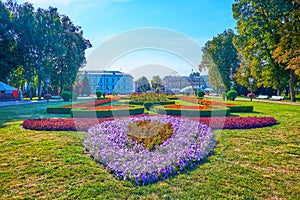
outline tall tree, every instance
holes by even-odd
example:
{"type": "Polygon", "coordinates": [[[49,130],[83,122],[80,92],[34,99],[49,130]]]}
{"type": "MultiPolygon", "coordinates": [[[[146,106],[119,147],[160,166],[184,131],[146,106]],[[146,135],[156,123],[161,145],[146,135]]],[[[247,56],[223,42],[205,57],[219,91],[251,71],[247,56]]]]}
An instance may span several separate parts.
{"type": "Polygon", "coordinates": [[[83,32],[79,26],[74,25],[70,18],[66,16],[62,16],[61,20],[62,24],[62,32],[60,32],[59,37],[60,52],[59,56],[55,59],[55,69],[53,73],[57,79],[56,80],[60,87],[60,91],[62,91],[64,87],[72,86],[76,78],[77,73],[80,68],[83,67],[86,62],[85,57],[85,50],[92,46],[89,41],[83,37],[83,32]]]}
{"type": "Polygon", "coordinates": [[[151,85],[154,91],[159,92],[160,92],[160,91],[162,87],[162,80],[158,74],[157,76],[153,76],[152,80],[151,81],[151,85]]]}
{"type": "Polygon", "coordinates": [[[283,0],[267,0],[263,1],[253,0],[235,0],[233,7],[233,15],[237,22],[237,29],[239,34],[234,43],[240,54],[242,61],[237,77],[240,82],[244,78],[246,71],[248,76],[254,77],[258,86],[271,87],[277,89],[278,96],[280,94],[281,86],[286,84],[284,77],[288,75],[283,64],[276,62],[273,54],[276,47],[279,44],[281,35],[278,31],[284,22],[287,15],[293,8],[289,1],[283,0]]]}
{"type": "Polygon", "coordinates": [[[220,73],[213,75],[219,80],[217,84],[219,86],[221,86],[220,81],[224,84],[226,90],[229,90],[231,87],[231,78],[230,80],[231,70],[233,74],[237,71],[238,67],[239,69],[240,62],[238,58],[238,53],[236,49],[233,44],[233,39],[235,35],[233,31],[229,29],[224,31],[223,33],[219,34],[206,44],[205,48],[201,49],[206,57],[201,65],[210,66],[203,63],[209,61],[213,70],[215,73],[220,73]]]}
{"type": "Polygon", "coordinates": [[[202,49],[203,54],[202,55],[202,60],[200,65],[199,66],[199,70],[200,72],[206,69],[208,69],[209,80],[209,84],[214,87],[218,95],[219,94],[220,94],[225,87],[221,76],[216,64],[215,64],[213,60],[209,54],[208,51],[211,45],[211,41],[208,41],[202,49]]]}
{"type": "Polygon", "coordinates": [[[15,36],[17,44],[17,50],[19,57],[19,63],[24,69],[24,76],[26,80],[27,84],[27,89],[29,92],[30,99],[32,99],[31,86],[32,81],[33,83],[34,75],[36,58],[35,57],[35,39],[34,37],[36,29],[35,23],[34,12],[34,8],[32,4],[27,3],[19,5],[12,1],[9,1],[7,4],[13,16],[13,23],[15,32],[15,36]]]}
{"type": "Polygon", "coordinates": [[[0,2],[0,69],[1,67],[0,74],[0,80],[5,81],[11,71],[12,72],[17,66],[16,43],[13,36],[14,36],[13,24],[12,20],[10,16],[11,14],[4,3],[0,2]]]}
{"type": "Polygon", "coordinates": [[[300,0],[291,0],[290,2],[294,8],[289,14],[289,15],[285,17],[285,21],[281,28],[280,28],[279,32],[281,36],[279,43],[278,43],[274,52],[274,56],[277,62],[284,65],[286,70],[289,70],[290,74],[290,96],[292,101],[296,101],[294,88],[295,78],[298,74],[298,79],[300,76],[300,20],[300,0]]]}
{"type": "Polygon", "coordinates": [[[150,84],[148,80],[145,76],[143,76],[137,80],[136,83],[136,89],[141,92],[146,92],[150,90],[151,88],[150,89],[150,84]]]}
{"type": "Polygon", "coordinates": [[[90,81],[88,77],[88,73],[86,71],[82,80],[82,89],[81,93],[84,94],[88,96],[90,96],[91,92],[91,86],[90,81]]]}

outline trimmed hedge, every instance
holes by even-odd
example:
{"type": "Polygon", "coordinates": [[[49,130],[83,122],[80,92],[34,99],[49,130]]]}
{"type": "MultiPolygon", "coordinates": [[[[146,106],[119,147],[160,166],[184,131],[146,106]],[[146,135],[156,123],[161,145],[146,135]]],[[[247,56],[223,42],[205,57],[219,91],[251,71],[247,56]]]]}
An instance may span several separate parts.
{"type": "Polygon", "coordinates": [[[144,112],[144,107],[142,106],[136,106],[134,107],[129,109],[111,110],[90,110],[76,109],[72,109],[71,112],[71,116],[74,118],[96,118],[94,117],[101,118],[106,118],[123,116],[127,116],[143,114],[144,112]]]}
{"type": "Polygon", "coordinates": [[[227,116],[230,114],[230,110],[228,108],[226,109],[221,109],[203,110],[195,110],[181,109],[177,109],[165,108],[162,106],[156,106],[153,111],[159,114],[163,114],[175,116],[179,116],[196,117],[202,117],[221,116],[227,116]]]}
{"type": "Polygon", "coordinates": [[[52,114],[69,114],[72,112],[70,112],[72,108],[67,108],[59,106],[55,107],[48,107],[47,109],[47,113],[52,114]]]}
{"type": "Polygon", "coordinates": [[[253,106],[228,106],[226,107],[230,109],[230,112],[253,112],[253,106]]]}

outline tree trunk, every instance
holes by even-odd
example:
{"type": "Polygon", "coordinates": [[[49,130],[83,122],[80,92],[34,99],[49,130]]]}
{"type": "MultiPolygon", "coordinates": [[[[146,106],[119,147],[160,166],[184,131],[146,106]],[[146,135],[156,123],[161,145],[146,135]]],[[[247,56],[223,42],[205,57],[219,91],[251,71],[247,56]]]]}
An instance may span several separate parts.
{"type": "Polygon", "coordinates": [[[290,69],[290,93],[291,101],[294,102],[296,101],[295,94],[294,86],[295,72],[294,70],[290,69]]]}
{"type": "Polygon", "coordinates": [[[39,79],[38,82],[39,89],[38,90],[38,100],[41,100],[42,88],[42,84],[40,78],[37,79],[39,79]]]}

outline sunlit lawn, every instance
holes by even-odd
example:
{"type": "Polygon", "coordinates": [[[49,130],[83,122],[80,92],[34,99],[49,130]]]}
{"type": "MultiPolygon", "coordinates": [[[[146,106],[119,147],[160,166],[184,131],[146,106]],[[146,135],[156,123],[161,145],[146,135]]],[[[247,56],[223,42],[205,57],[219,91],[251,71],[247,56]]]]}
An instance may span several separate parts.
{"type": "MultiPolygon", "coordinates": [[[[247,130],[219,130],[215,132],[218,143],[213,155],[209,157],[207,161],[200,165],[196,169],[152,185],[136,187],[129,182],[117,180],[109,173],[105,171],[103,166],[94,162],[91,158],[86,155],[82,143],[84,132],[54,132],[25,130],[21,128],[22,119],[37,117],[58,117],[54,115],[47,115],[45,109],[47,104],[36,104],[5,107],[0,107],[0,122],[3,126],[0,130],[0,199],[26,199],[35,198],[53,199],[57,198],[66,199],[171,199],[208,199],[227,198],[254,199],[258,198],[271,199],[300,199],[300,106],[281,105],[266,103],[240,101],[236,103],[243,105],[253,104],[256,112],[252,114],[242,114],[241,116],[255,115],[260,116],[274,116],[280,124],[272,127],[247,130]]],[[[53,105],[66,103],[49,103],[53,105]]]]}

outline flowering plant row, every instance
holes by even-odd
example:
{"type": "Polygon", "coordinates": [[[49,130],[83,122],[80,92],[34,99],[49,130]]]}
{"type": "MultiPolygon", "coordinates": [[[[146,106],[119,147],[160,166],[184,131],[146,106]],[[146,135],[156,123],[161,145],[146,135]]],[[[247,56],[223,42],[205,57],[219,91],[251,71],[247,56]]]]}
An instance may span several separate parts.
{"type": "MultiPolygon", "coordinates": [[[[96,124],[101,123],[108,120],[113,120],[114,118],[97,119],[93,118],[57,118],[53,119],[29,119],[24,121],[22,126],[26,129],[37,130],[62,131],[87,131],[88,129],[96,124]]],[[[265,127],[274,125],[277,123],[275,119],[271,117],[211,117],[202,117],[200,118],[187,118],[196,121],[201,122],[209,126],[213,129],[245,129],[265,127]]],[[[144,116],[143,114],[138,116],[144,116]]]]}
{"type": "Polygon", "coordinates": [[[216,144],[212,131],[204,124],[186,119],[177,118],[169,116],[142,116],[140,117],[126,118],[114,120],[109,122],[104,122],[90,129],[89,130],[84,141],[84,145],[92,158],[96,161],[104,165],[108,171],[112,172],[117,178],[132,181],[137,185],[144,185],[151,184],[159,180],[163,180],[173,175],[180,173],[185,170],[193,168],[212,151],[216,144]],[[160,145],[157,145],[154,151],[152,151],[128,137],[128,125],[139,120],[146,120],[166,124],[171,123],[174,129],[173,135],[160,145]]]}
{"type": "Polygon", "coordinates": [[[164,106],[164,108],[177,109],[181,110],[185,109],[198,110],[208,110],[212,108],[209,106],[201,106],[203,105],[194,106],[178,105],[166,105],[168,106],[164,106]]]}
{"type": "Polygon", "coordinates": [[[147,101],[152,102],[168,101],[167,100],[166,95],[162,93],[156,94],[152,92],[148,92],[150,93],[141,93],[143,94],[134,93],[130,96],[130,100],[133,102],[138,102],[143,103],[147,101]]]}
{"type": "Polygon", "coordinates": [[[110,103],[111,102],[120,100],[120,97],[115,96],[115,97],[108,98],[106,99],[102,99],[88,102],[76,104],[73,104],[69,105],[63,107],[65,108],[79,108],[88,107],[92,107],[100,105],[107,103],[110,103]]]}
{"type": "Polygon", "coordinates": [[[114,106],[103,106],[89,107],[84,109],[87,110],[96,110],[94,111],[101,110],[114,110],[125,109],[129,109],[135,106],[120,105],[116,105],[114,106]]]}

